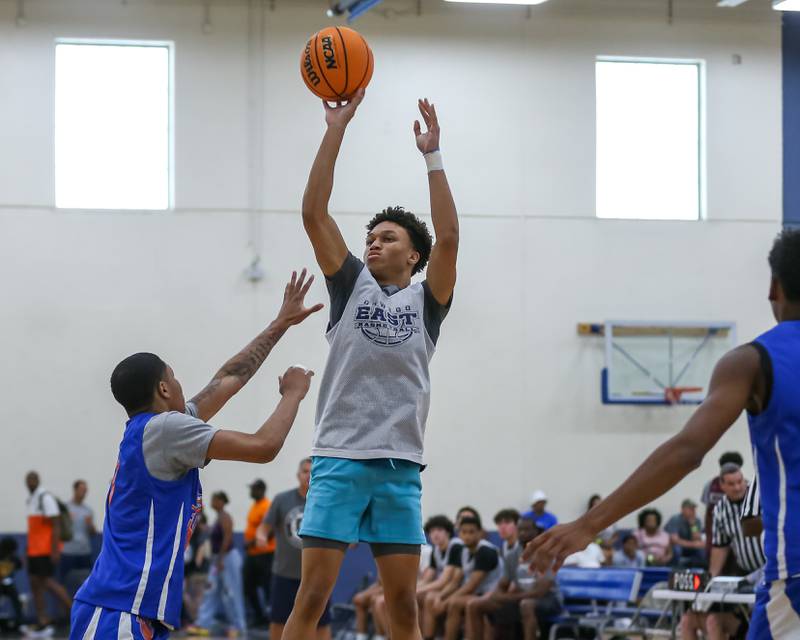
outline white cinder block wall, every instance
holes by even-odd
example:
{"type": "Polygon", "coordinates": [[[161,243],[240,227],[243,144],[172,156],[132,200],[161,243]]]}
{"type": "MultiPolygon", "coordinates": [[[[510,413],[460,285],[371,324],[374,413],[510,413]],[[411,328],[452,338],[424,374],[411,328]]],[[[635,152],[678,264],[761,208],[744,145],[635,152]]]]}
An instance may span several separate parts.
{"type": "MultiPolygon", "coordinates": [[[[424,507],[427,515],[472,503],[489,519],[499,506],[524,507],[530,490],[543,487],[561,518],[579,514],[589,494],[611,490],[655,446],[680,428],[690,409],[603,408],[598,397],[602,345],[575,335],[575,322],[618,318],[737,321],[742,341],[769,327],[767,252],[781,220],[781,138],[780,31],[778,17],[767,9],[716,10],[711,0],[678,2],[674,25],[667,25],[660,1],[553,0],[526,19],[525,9],[445,6],[437,0],[425,0],[423,16],[399,15],[415,2],[386,2],[392,15],[371,14],[357,23],[376,51],[376,76],[342,150],[332,207],[351,247],[360,252],[364,224],[372,213],[392,203],[428,213],[425,173],[411,134],[417,96],[430,96],[440,111],[445,159],[463,222],[459,285],[433,366],[433,404],[428,427],[424,507]],[[599,221],[594,218],[594,56],[627,55],[701,58],[707,61],[708,220],[698,223],[599,221]]],[[[213,33],[203,34],[200,1],[30,0],[25,27],[15,26],[16,2],[0,0],[0,421],[3,432],[0,468],[0,531],[24,530],[24,472],[39,469],[47,486],[65,498],[76,476],[89,480],[91,505],[100,512],[125,417],[108,391],[108,376],[116,361],[136,350],[154,350],[173,365],[189,396],[204,385],[218,366],[273,318],[289,270],[314,263],[298,214],[303,185],[323,130],[322,109],[301,83],[297,60],[307,35],[326,24],[323,0],[277,0],[275,10],[263,13],[233,0],[212,3],[213,33]],[[173,40],[176,48],[176,211],[161,213],[61,211],[54,209],[53,132],[54,39],[63,36],[173,40]],[[268,276],[256,287],[244,280],[243,271],[258,251],[268,276]]],[[[327,354],[322,314],[286,335],[252,383],[217,418],[220,426],[255,430],[277,401],[277,374],[298,361],[321,371],[327,354]]],[[[296,462],[308,452],[316,393],[312,391],[279,459],[266,467],[214,462],[203,474],[205,490],[227,489],[238,527],[243,526],[248,481],[263,476],[273,492],[292,486],[296,462]]],[[[741,419],[700,470],[657,504],[668,516],[687,495],[697,498],[723,449],[748,450],[745,422],[741,419]]],[[[311,299],[325,300],[325,287],[318,281],[311,299]]]]}

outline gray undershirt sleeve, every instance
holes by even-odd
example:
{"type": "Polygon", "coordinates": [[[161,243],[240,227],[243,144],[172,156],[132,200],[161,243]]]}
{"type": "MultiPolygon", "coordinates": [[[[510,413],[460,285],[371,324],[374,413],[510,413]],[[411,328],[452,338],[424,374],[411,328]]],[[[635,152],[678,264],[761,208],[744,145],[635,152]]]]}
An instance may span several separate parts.
{"type": "Polygon", "coordinates": [[[196,409],[190,402],[187,406],[187,413],[169,412],[156,415],[146,425],[143,437],[143,452],[145,463],[150,474],[160,480],[173,481],[181,478],[192,468],[202,468],[206,465],[208,448],[211,441],[218,429],[195,417],[196,409]]]}

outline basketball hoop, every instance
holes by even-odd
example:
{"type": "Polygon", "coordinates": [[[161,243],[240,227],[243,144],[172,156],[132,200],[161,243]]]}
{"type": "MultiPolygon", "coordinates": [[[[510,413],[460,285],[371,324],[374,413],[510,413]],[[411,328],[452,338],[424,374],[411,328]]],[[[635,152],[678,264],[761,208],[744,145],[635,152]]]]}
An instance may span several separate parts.
{"type": "Polygon", "coordinates": [[[703,391],[703,387],[667,387],[664,391],[664,399],[667,404],[672,405],[680,404],[683,394],[688,393],[699,393],[703,391]]]}

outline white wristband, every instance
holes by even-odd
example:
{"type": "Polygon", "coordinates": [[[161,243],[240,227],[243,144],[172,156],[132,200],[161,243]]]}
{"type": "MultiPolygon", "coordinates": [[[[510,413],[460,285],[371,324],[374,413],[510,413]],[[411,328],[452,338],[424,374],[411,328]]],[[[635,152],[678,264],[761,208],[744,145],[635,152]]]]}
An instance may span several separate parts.
{"type": "Polygon", "coordinates": [[[426,162],[427,168],[428,173],[439,170],[443,170],[443,165],[442,154],[440,150],[436,150],[423,155],[426,162]]]}

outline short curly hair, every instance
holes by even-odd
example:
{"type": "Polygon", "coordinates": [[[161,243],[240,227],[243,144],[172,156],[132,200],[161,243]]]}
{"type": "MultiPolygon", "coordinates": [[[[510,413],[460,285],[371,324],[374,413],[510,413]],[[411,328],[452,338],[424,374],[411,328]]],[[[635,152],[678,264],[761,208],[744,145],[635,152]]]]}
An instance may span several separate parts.
{"type": "Polygon", "coordinates": [[[800,302],[800,229],[785,229],[777,236],[769,256],[769,263],[773,275],[780,283],[787,299],[791,302],[800,302]]]}
{"type": "Polygon", "coordinates": [[[656,509],[652,508],[647,508],[638,513],[638,524],[640,529],[643,529],[648,516],[654,516],[656,520],[656,527],[660,529],[662,522],[662,516],[660,512],[656,509]]]}
{"type": "Polygon", "coordinates": [[[378,225],[383,222],[392,222],[404,228],[408,233],[414,248],[420,255],[420,259],[412,271],[413,276],[424,269],[429,260],[433,243],[433,238],[426,224],[411,212],[407,211],[401,206],[396,207],[388,207],[378,214],[367,224],[366,228],[370,233],[378,225]]]}

